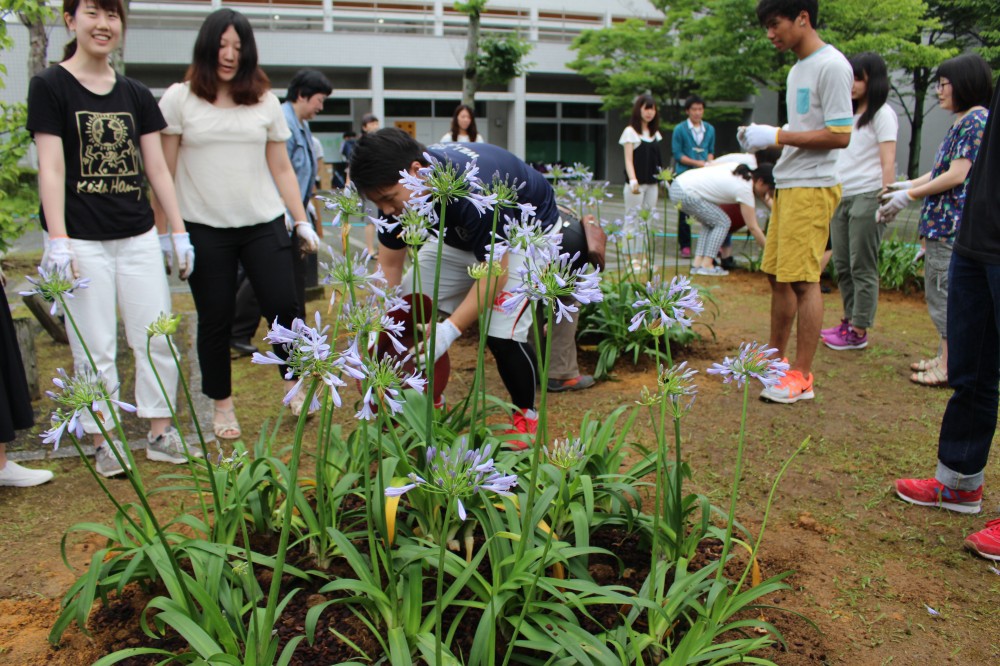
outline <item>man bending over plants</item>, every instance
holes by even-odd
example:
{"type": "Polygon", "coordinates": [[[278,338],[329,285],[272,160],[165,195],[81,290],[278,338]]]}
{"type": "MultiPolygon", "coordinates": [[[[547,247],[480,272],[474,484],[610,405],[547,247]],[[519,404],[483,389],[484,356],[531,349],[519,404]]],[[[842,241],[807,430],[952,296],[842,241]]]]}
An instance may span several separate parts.
{"type": "MultiPolygon", "coordinates": [[[[418,272],[412,267],[403,275],[408,239],[404,239],[405,225],[379,227],[378,239],[381,247],[378,260],[390,286],[402,285],[404,294],[417,292],[429,297],[434,293],[436,273],[438,281],[437,309],[449,315],[436,325],[434,359],[440,358],[454,341],[486,311],[490,279],[475,280],[468,270],[489,259],[494,230],[498,241],[505,238],[505,214],[518,219],[523,213],[532,215],[543,230],[562,233],[561,253],[580,254],[579,264],[587,261],[587,249],[581,223],[565,214],[561,217],[552,188],[542,175],[505,149],[487,144],[435,144],[427,148],[399,129],[387,128],[360,138],[351,156],[350,169],[352,181],[362,195],[376,205],[385,217],[405,218],[404,213],[422,207],[432,212],[431,218],[445,217],[441,263],[437,265],[438,239],[432,236],[422,243],[417,258],[418,272]],[[507,191],[512,197],[498,219],[475,197],[446,197],[447,205],[432,204],[436,187],[427,176],[430,160],[453,167],[459,175],[476,165],[482,186],[489,192],[507,191]]],[[[487,345],[496,360],[498,371],[515,407],[512,433],[531,435],[536,432],[535,389],[538,376],[535,352],[527,341],[532,322],[531,300],[523,298],[516,308],[502,307],[518,291],[525,254],[512,249],[496,262],[505,270],[498,280],[488,327],[487,345]]]]}

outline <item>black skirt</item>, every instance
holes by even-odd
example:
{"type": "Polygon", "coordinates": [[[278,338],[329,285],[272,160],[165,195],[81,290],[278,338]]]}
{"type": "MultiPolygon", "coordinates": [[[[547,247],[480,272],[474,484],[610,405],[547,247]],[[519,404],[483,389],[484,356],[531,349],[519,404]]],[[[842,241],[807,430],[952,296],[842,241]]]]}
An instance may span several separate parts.
{"type": "Polygon", "coordinates": [[[2,288],[0,288],[0,442],[4,443],[13,441],[16,435],[15,430],[32,427],[34,421],[30,396],[8,302],[2,288]]]}

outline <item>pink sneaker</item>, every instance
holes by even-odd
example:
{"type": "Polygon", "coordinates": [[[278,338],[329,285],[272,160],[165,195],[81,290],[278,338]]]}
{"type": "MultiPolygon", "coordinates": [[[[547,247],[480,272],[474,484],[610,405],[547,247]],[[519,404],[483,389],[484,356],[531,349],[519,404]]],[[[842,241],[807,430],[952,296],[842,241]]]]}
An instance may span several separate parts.
{"type": "Polygon", "coordinates": [[[683,247],[680,251],[680,257],[686,259],[691,257],[691,251],[690,247],[683,247]]]}
{"type": "Polygon", "coordinates": [[[970,535],[966,538],[964,544],[970,550],[985,558],[996,561],[1000,561],[1000,519],[995,519],[987,522],[984,529],[970,535]]]}
{"type": "Polygon", "coordinates": [[[865,348],[867,345],[867,332],[863,335],[859,335],[849,324],[846,330],[842,329],[822,336],[823,343],[829,348],[835,350],[856,350],[865,348]]]}
{"type": "Polygon", "coordinates": [[[942,508],[960,513],[975,514],[981,511],[982,486],[975,490],[967,491],[949,488],[935,479],[896,479],[895,484],[896,494],[905,501],[916,505],[942,508]]]}
{"type": "Polygon", "coordinates": [[[821,338],[825,338],[829,335],[837,333],[844,335],[849,328],[849,321],[845,316],[837,326],[820,330],[821,338]]]}

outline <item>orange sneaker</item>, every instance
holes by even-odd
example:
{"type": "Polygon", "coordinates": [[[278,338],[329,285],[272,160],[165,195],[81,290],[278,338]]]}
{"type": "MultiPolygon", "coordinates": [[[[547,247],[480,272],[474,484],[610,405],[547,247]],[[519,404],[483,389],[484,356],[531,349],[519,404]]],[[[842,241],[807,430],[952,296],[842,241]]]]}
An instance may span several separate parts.
{"type": "Polygon", "coordinates": [[[763,389],[760,394],[760,399],[764,401],[791,404],[803,400],[809,400],[815,397],[813,389],[813,375],[804,376],[799,370],[789,370],[777,385],[763,389]]]}
{"type": "Polygon", "coordinates": [[[525,450],[534,439],[537,429],[538,422],[537,413],[533,410],[515,410],[512,419],[512,427],[503,433],[508,435],[519,436],[508,441],[513,448],[520,450],[525,450]]]}

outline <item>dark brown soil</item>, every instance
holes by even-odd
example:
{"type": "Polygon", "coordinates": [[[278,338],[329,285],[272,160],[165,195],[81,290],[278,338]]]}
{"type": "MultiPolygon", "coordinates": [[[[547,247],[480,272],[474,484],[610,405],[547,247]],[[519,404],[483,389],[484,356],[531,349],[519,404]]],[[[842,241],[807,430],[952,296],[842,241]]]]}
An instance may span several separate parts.
{"type": "MultiPolygon", "coordinates": [[[[814,367],[817,397],[809,403],[787,406],[751,402],[747,419],[746,459],[737,513],[742,525],[755,537],[764,518],[769,492],[783,461],[808,437],[811,444],[790,467],[773,498],[759,560],[764,578],[791,570],[790,589],[767,600],[775,606],[803,615],[769,610],[765,617],[782,631],[788,648],[760,654],[784,666],[969,663],[1000,663],[999,578],[984,561],[962,551],[962,539],[994,515],[997,472],[995,462],[986,469],[987,516],[959,516],[900,503],[891,491],[891,480],[902,475],[930,476],[933,472],[937,430],[949,392],[910,384],[908,363],[934,354],[935,336],[921,297],[884,293],[869,348],[861,352],[818,351],[814,367]],[[931,617],[926,605],[941,613],[931,617]]],[[[59,541],[69,526],[84,521],[109,522],[112,510],[76,460],[45,463],[57,473],[55,482],[33,490],[0,489],[0,664],[88,665],[111,648],[107,638],[88,638],[72,627],[57,650],[44,640],[58,612],[58,602],[102,541],[75,532],[68,537],[66,555],[73,572],[61,562],[59,541]]],[[[710,364],[734,353],[741,341],[766,339],[768,328],[768,286],[763,276],[736,272],[712,290],[721,314],[712,324],[714,332],[678,355],[699,371],[696,406],[683,423],[683,452],[694,473],[688,488],[707,494],[718,507],[728,505],[743,393],[703,373],[710,364]]],[[[621,364],[612,379],[585,392],[550,395],[550,417],[559,435],[574,430],[587,410],[599,415],[638,399],[640,388],[654,382],[652,366],[621,364]]],[[[455,349],[450,396],[469,384],[475,363],[473,343],[462,340],[455,349]]],[[[593,574],[635,586],[645,565],[641,557],[617,573],[617,563],[594,561],[593,574]]],[[[135,618],[143,598],[132,589],[118,603],[122,611],[95,610],[90,629],[111,626],[114,612],[135,618]]],[[[277,412],[268,402],[246,402],[240,417],[246,433],[277,412]]],[[[140,632],[119,623],[111,638],[118,648],[146,638],[140,632]]],[[[835,324],[841,313],[837,291],[825,297],[825,325],[835,324]]],[[[633,431],[636,441],[653,441],[649,419],[641,415],[633,431]]],[[[374,649],[371,637],[350,627],[350,639],[374,649]]],[[[486,362],[492,393],[503,394],[491,363],[486,362]]],[[[160,494],[157,503],[174,507],[185,499],[160,494]]],[[[638,550],[626,539],[619,540],[618,553],[638,550]]],[[[150,479],[164,469],[141,462],[150,479]]],[[[584,370],[593,369],[594,355],[582,354],[584,370]]],[[[295,602],[307,606],[314,591],[305,591],[295,602]]],[[[294,620],[285,631],[299,631],[294,620]]],[[[325,655],[314,664],[336,660],[325,655]]]]}

